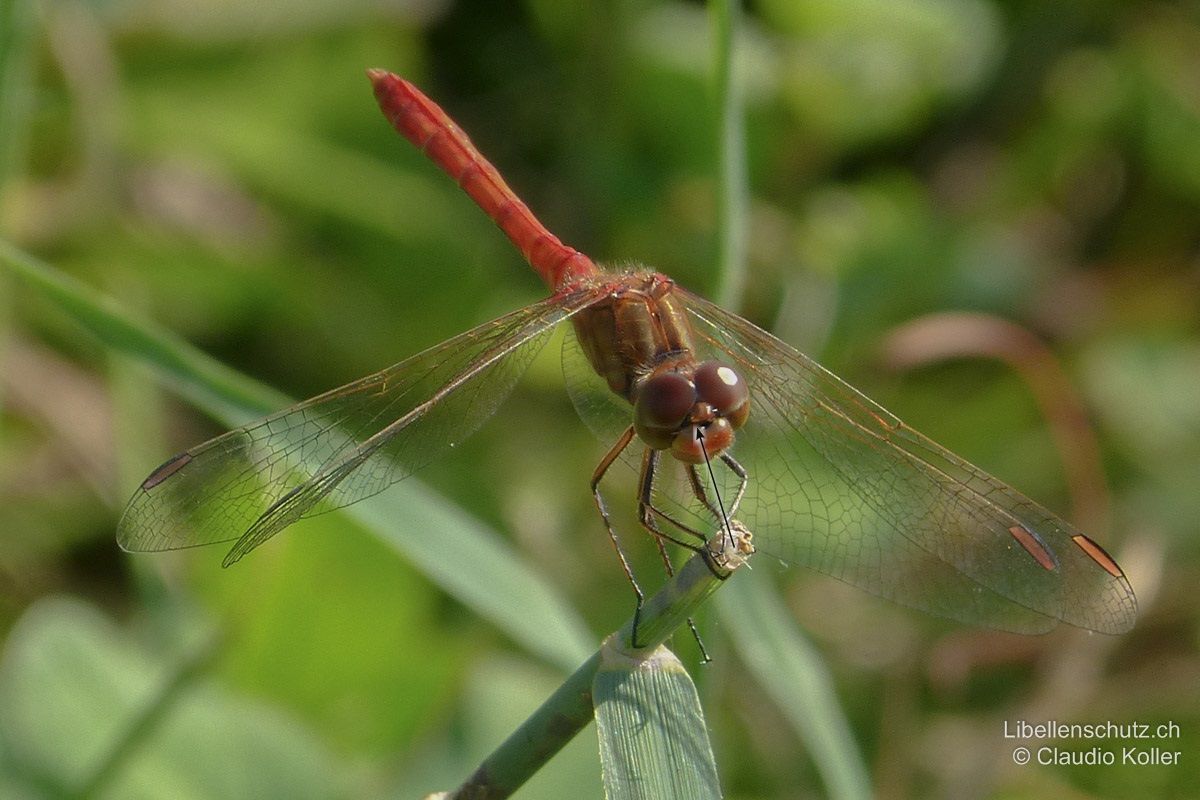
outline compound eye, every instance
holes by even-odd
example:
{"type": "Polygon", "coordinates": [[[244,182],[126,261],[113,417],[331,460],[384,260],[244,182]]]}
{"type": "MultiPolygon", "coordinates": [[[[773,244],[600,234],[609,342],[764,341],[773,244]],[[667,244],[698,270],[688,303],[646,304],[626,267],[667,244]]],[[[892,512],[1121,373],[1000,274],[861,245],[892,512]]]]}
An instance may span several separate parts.
{"type": "Polygon", "coordinates": [[[665,372],[648,379],[639,393],[636,404],[636,416],[639,423],[650,428],[674,430],[680,426],[691,411],[696,402],[696,387],[687,378],[676,372],[665,372]]]}
{"type": "Polygon", "coordinates": [[[696,389],[700,399],[712,405],[719,415],[729,419],[734,428],[740,427],[749,413],[749,391],[745,382],[737,371],[731,366],[715,360],[702,363],[695,370],[694,378],[696,389]]]}

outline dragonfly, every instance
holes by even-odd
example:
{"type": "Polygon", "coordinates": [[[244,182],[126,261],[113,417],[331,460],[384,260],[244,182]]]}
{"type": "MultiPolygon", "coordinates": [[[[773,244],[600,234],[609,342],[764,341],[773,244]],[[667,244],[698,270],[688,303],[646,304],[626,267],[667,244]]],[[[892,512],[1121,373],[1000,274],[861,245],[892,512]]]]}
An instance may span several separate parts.
{"type": "Polygon", "coordinates": [[[567,326],[562,358],[567,391],[583,420],[610,444],[591,477],[591,493],[628,577],[633,580],[604,498],[603,482],[613,464],[624,463],[636,470],[638,520],[660,545],[667,540],[697,549],[711,531],[735,523],[753,532],[754,547],[786,564],[818,571],[903,605],[962,622],[1015,632],[1044,632],[1061,623],[1115,635],[1133,627],[1138,606],[1126,574],[1101,545],[1037,503],[922,435],[801,352],[748,321],[688,291],[660,272],[640,267],[605,269],[548,231],[446,113],[412,84],[384,70],[368,70],[378,104],[391,125],[456,182],[503,231],[549,288],[550,297],[493,320],[391,366],[191,448],[160,465],[138,487],[118,523],[118,542],[127,551],[161,551],[232,541],[223,564],[232,564],[296,521],[348,505],[383,491],[452,449],[498,411],[529,364],[559,326],[567,326]]]}

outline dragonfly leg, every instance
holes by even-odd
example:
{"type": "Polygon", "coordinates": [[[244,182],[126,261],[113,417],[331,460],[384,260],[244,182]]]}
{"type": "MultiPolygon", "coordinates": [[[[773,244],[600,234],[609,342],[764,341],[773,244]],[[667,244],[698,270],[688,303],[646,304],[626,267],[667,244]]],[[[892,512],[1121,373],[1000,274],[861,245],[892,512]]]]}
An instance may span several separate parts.
{"type": "Polygon", "coordinates": [[[634,435],[634,428],[630,426],[604,456],[594,471],[590,484],[594,500],[627,579],[635,592],[636,604],[631,644],[636,650],[638,646],[636,641],[638,625],[644,600],[644,594],[634,575],[630,564],[611,522],[611,518],[600,490],[600,483],[610,467],[630,443],[634,435]]]}
{"type": "MultiPolygon", "coordinates": [[[[665,537],[655,536],[653,537],[668,577],[673,577],[675,574],[675,570],[665,546],[665,537]]],[[[686,621],[700,652],[702,663],[710,663],[712,659],[709,655],[692,617],[688,617],[686,621]]]]}
{"type": "MultiPolygon", "coordinates": [[[[727,514],[719,503],[720,498],[718,494],[718,504],[714,504],[709,498],[696,465],[688,465],[687,473],[693,496],[711,513],[720,527],[725,528],[729,519],[735,516],[742,500],[748,483],[748,472],[730,455],[726,452],[720,458],[739,479],[739,484],[727,514]]],[[[712,560],[718,554],[706,551],[706,561],[714,575],[723,579],[724,571],[717,568],[712,560]]],[[[732,531],[727,532],[732,536],[732,531]]]]}
{"type": "Polygon", "coordinates": [[[653,505],[653,495],[654,483],[661,460],[661,452],[647,447],[643,460],[641,471],[638,509],[640,522],[655,539],[664,539],[695,552],[701,552],[706,538],[702,533],[687,525],[678,521],[668,514],[653,505]],[[661,519],[683,533],[695,538],[699,542],[682,539],[663,530],[657,523],[657,519],[661,519]]]}
{"type": "Polygon", "coordinates": [[[693,495],[709,512],[721,525],[722,523],[722,515],[721,510],[708,499],[707,493],[703,485],[701,478],[695,465],[688,465],[687,472],[693,495]]]}
{"type": "Polygon", "coordinates": [[[736,517],[738,509],[746,491],[748,483],[748,474],[744,467],[731,455],[726,452],[721,455],[721,461],[739,478],[739,485],[731,504],[729,511],[729,517],[736,517]]]}
{"type": "MultiPolygon", "coordinates": [[[[652,503],[654,483],[661,457],[659,451],[647,447],[644,455],[640,481],[641,485],[639,500],[639,516],[641,523],[652,535],[668,576],[673,578],[675,571],[665,546],[665,541],[671,541],[694,551],[704,550],[703,546],[698,546],[694,543],[680,540],[668,535],[660,529],[654,517],[655,512],[682,530],[697,536],[703,541],[703,536],[686,526],[678,524],[669,516],[655,508],[652,503]]],[[[686,621],[700,652],[702,663],[712,662],[693,619],[689,616],[686,621]]]]}

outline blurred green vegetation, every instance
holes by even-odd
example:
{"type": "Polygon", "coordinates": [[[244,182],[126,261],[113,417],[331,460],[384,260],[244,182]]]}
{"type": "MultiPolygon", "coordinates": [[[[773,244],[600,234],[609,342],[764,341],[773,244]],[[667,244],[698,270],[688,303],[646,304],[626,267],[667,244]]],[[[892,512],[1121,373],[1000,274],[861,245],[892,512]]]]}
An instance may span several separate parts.
{"type": "MultiPolygon", "coordinates": [[[[812,355],[940,442],[1086,526],[1125,565],[1143,606],[1137,629],[1118,640],[1071,631],[1023,638],[928,620],[816,576],[788,576],[785,600],[821,654],[879,797],[1196,797],[1199,703],[1200,431],[1200,17],[1194,4],[948,0],[751,3],[736,49],[747,101],[749,281],[739,311],[812,355]],[[1177,722],[1181,766],[1013,767],[1004,720],[1177,722]],[[1059,382],[1041,390],[985,354],[933,364],[937,346],[899,356],[921,367],[897,372],[879,355],[898,326],[940,310],[995,314],[1036,334],[1058,359],[1059,382]],[[1089,422],[1056,439],[1040,404],[1047,394],[1080,398],[1089,422]],[[1069,466],[1095,447],[1103,482],[1073,481],[1069,466]]],[[[191,4],[0,1],[0,235],[140,317],[157,321],[223,362],[297,398],[371,372],[543,295],[536,279],[488,219],[381,120],[362,70],[379,65],[411,78],[449,111],[553,231],[600,261],[649,263],[702,293],[718,285],[710,23],[701,4],[677,2],[455,3],[432,0],[191,4]]],[[[45,797],[97,780],[104,797],[410,796],[454,785],[558,683],[564,665],[497,628],[346,516],[304,522],[227,571],[218,548],[135,558],[118,552],[112,535],[123,502],[164,458],[223,429],[0,268],[0,796],[45,797]],[[96,777],[97,767],[155,697],[165,701],[113,775],[96,777]]],[[[419,477],[465,518],[497,530],[599,638],[627,618],[633,602],[592,507],[586,481],[603,450],[572,412],[551,345],[495,421],[419,477]]],[[[695,670],[728,797],[819,797],[829,791],[782,710],[745,676],[724,615],[698,620],[716,663],[695,670]]],[[[595,741],[586,733],[527,788],[527,797],[600,796],[595,741]]],[[[631,536],[641,575],[656,575],[654,548],[631,536]]],[[[675,649],[695,663],[694,646],[678,635],[675,649]]]]}

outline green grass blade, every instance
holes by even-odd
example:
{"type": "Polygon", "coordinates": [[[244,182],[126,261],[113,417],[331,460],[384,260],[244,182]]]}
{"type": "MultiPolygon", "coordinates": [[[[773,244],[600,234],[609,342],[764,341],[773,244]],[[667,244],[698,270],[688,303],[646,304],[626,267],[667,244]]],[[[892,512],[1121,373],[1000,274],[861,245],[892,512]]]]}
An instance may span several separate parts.
{"type": "Polygon", "coordinates": [[[717,140],[717,282],[712,298],[720,305],[736,309],[740,303],[746,280],[746,233],[749,198],[746,162],[742,90],[736,63],[734,46],[740,9],[737,0],[710,0],[709,7],[715,36],[714,81],[717,140]]]}
{"type": "Polygon", "coordinates": [[[130,713],[122,733],[114,738],[109,749],[93,766],[76,791],[79,797],[87,798],[102,796],[111,786],[119,775],[146,745],[150,738],[175,709],[179,701],[209,669],[219,653],[220,645],[219,635],[214,632],[192,646],[170,665],[168,673],[145,704],[130,713]]]}
{"type": "Polygon", "coordinates": [[[32,41],[37,30],[35,4],[32,0],[0,0],[0,192],[5,188],[5,184],[20,171],[20,166],[24,161],[28,135],[28,120],[33,101],[30,76],[32,72],[32,41]]]}
{"type": "Polygon", "coordinates": [[[872,796],[868,774],[845,716],[836,699],[837,695],[829,672],[816,651],[803,636],[773,588],[763,576],[751,573],[743,575],[719,597],[716,604],[723,626],[733,639],[740,656],[759,685],[763,687],[805,743],[823,778],[829,797],[839,800],[865,800],[872,796]]]}
{"type": "Polygon", "coordinates": [[[679,659],[662,645],[646,658],[630,659],[606,647],[592,688],[603,775],[607,800],[635,800],[643,798],[694,800],[722,797],[715,762],[696,688],[679,659]]]}
{"type": "MultiPolygon", "coordinates": [[[[870,796],[869,777],[835,694],[827,668],[796,627],[789,614],[759,576],[751,574],[732,582],[734,586],[720,597],[716,606],[741,655],[758,681],[775,700],[809,748],[833,798],[866,798],[870,796]]],[[[719,264],[717,302],[736,309],[745,283],[747,210],[749,198],[745,153],[745,135],[741,88],[736,67],[735,46],[740,8],[737,0],[710,0],[709,7],[715,34],[715,83],[718,141],[718,168],[717,172],[719,264]]]]}
{"type": "Polygon", "coordinates": [[[707,545],[717,556],[723,576],[716,575],[703,554],[696,554],[654,595],[645,602],[638,617],[637,628],[638,649],[633,649],[634,619],[629,620],[619,631],[608,638],[601,650],[592,655],[516,730],[508,737],[450,797],[507,797],[519,788],[594,717],[593,695],[594,683],[602,661],[613,658],[609,650],[617,651],[627,660],[646,657],[700,608],[716,590],[728,582],[726,578],[748,560],[746,530],[735,523],[733,541],[720,534],[707,545]]]}
{"type": "Polygon", "coordinates": [[[443,181],[407,172],[394,165],[305,134],[284,124],[244,118],[238,126],[229,126],[221,115],[196,113],[181,115],[171,96],[141,95],[141,114],[147,143],[183,141],[218,154],[250,185],[260,187],[295,204],[346,221],[366,230],[408,242],[455,242],[461,223],[457,221],[454,186],[443,181]],[[289,145],[284,149],[277,144],[285,138],[289,145]],[[311,189],[318,184],[323,188],[319,193],[311,189]]]}
{"type": "Polygon", "coordinates": [[[15,277],[57,305],[113,352],[131,357],[150,366],[187,400],[223,422],[233,425],[243,424],[287,403],[287,397],[227,367],[196,349],[175,334],[153,323],[135,319],[114,300],[60,272],[0,239],[0,262],[8,266],[15,277]]]}
{"type": "Polygon", "coordinates": [[[99,798],[168,797],[199,799],[233,797],[331,798],[347,796],[344,777],[350,770],[305,725],[208,681],[206,668],[213,642],[203,624],[189,615],[176,615],[165,639],[153,634],[150,647],[146,630],[122,629],[83,600],[52,596],[38,599],[17,619],[0,651],[0,749],[5,761],[0,773],[0,796],[7,798],[99,798]]]}
{"type": "MultiPolygon", "coordinates": [[[[386,492],[349,507],[344,513],[351,515],[423,571],[444,590],[496,625],[532,652],[567,670],[574,667],[590,650],[594,639],[563,597],[518,557],[495,532],[411,478],[386,492]]],[[[229,426],[241,425],[290,402],[285,396],[215,361],[165,329],[133,318],[112,299],[76,281],[0,240],[0,259],[19,280],[55,303],[114,352],[150,366],[187,400],[229,426]]]]}

